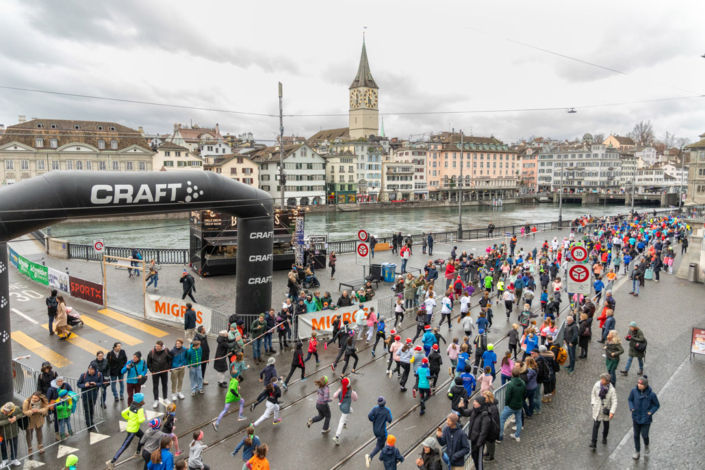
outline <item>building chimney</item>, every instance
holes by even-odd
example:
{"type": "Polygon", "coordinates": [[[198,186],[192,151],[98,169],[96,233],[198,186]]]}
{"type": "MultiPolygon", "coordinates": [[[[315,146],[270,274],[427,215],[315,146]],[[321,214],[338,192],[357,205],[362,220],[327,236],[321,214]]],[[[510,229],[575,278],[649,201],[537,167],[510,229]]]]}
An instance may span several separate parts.
{"type": "Polygon", "coordinates": [[[26,118],[25,115],[19,115],[18,118],[18,122],[20,123],[24,123],[26,122],[26,118]]]}
{"type": "Polygon", "coordinates": [[[140,126],[139,128],[138,126],[138,131],[143,134],[144,134],[144,131],[142,126],[140,126]]]}

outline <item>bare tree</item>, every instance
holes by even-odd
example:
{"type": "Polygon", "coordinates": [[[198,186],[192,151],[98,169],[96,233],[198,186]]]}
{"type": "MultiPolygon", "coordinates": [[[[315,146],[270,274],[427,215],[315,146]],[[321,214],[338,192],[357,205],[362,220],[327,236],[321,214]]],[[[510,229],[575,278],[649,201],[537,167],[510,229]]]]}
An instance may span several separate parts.
{"type": "Polygon", "coordinates": [[[633,129],[628,135],[636,144],[639,147],[647,146],[652,144],[655,140],[655,136],[652,125],[649,120],[645,122],[641,121],[636,124],[633,129]]]}
{"type": "Polygon", "coordinates": [[[675,134],[669,133],[671,132],[666,131],[663,136],[660,140],[660,142],[664,144],[666,149],[672,148],[676,146],[676,138],[675,134]]]}
{"type": "Polygon", "coordinates": [[[595,143],[597,143],[601,144],[604,142],[605,138],[605,134],[603,133],[597,133],[593,134],[593,139],[595,143]]]}
{"type": "Polygon", "coordinates": [[[692,143],[692,141],[688,138],[685,137],[675,138],[674,146],[678,148],[682,148],[692,143]]]}

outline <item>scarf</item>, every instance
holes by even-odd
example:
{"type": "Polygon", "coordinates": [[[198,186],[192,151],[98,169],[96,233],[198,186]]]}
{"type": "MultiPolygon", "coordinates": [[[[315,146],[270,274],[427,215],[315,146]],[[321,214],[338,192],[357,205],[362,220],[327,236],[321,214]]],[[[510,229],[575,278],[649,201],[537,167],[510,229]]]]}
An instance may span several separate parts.
{"type": "Polygon", "coordinates": [[[609,389],[609,385],[606,386],[601,383],[600,384],[600,388],[599,395],[600,399],[604,400],[609,389]]]}
{"type": "Polygon", "coordinates": [[[342,403],[342,402],[345,397],[347,393],[350,382],[349,378],[343,378],[341,382],[342,386],[342,392],[340,396],[340,402],[338,403],[342,403]]]}

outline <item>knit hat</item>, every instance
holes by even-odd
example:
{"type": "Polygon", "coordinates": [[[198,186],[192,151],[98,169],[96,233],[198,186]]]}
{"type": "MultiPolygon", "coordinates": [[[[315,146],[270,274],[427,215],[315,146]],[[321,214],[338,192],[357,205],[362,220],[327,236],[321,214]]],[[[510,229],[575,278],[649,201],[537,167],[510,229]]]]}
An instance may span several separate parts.
{"type": "Polygon", "coordinates": [[[16,407],[13,402],[7,402],[6,404],[2,406],[1,411],[5,413],[9,414],[13,413],[16,407]]]}
{"type": "Polygon", "coordinates": [[[275,364],[275,358],[273,357],[269,357],[267,361],[267,365],[271,365],[275,364]]]}
{"type": "Polygon", "coordinates": [[[406,341],[406,343],[411,343],[413,342],[411,338],[407,338],[406,341]]]}
{"type": "Polygon", "coordinates": [[[457,414],[455,413],[450,413],[447,417],[447,419],[451,421],[454,425],[458,423],[459,418],[457,414]]]}
{"type": "Polygon", "coordinates": [[[455,384],[458,385],[462,386],[463,385],[463,381],[462,377],[456,377],[455,380],[455,384]]]}
{"type": "Polygon", "coordinates": [[[539,348],[539,352],[543,353],[547,352],[547,350],[546,346],[542,345],[540,345],[539,348]]]}
{"type": "Polygon", "coordinates": [[[424,328],[424,330],[430,330],[431,328],[431,326],[430,325],[426,325],[424,328]]]}
{"type": "Polygon", "coordinates": [[[434,351],[438,351],[439,347],[438,344],[434,344],[432,347],[432,348],[434,351]]]}
{"type": "MultiPolygon", "coordinates": [[[[60,389],[58,394],[60,398],[61,398],[65,397],[68,393],[68,391],[64,389],[61,390],[60,389]]],[[[4,406],[3,409],[4,411],[4,406]]]]}
{"type": "Polygon", "coordinates": [[[395,436],[391,435],[388,435],[387,440],[387,445],[392,446],[394,446],[396,441],[396,440],[395,436]]]}
{"type": "Polygon", "coordinates": [[[640,384],[645,386],[646,387],[650,386],[649,385],[648,378],[647,376],[642,376],[637,382],[637,384],[640,384]]]}
{"type": "Polygon", "coordinates": [[[487,348],[490,352],[491,351],[494,349],[494,344],[488,344],[487,348]]]}
{"type": "Polygon", "coordinates": [[[480,334],[484,334],[485,330],[483,329],[479,329],[478,333],[480,334]]]}
{"type": "Polygon", "coordinates": [[[630,322],[629,327],[637,328],[637,323],[635,321],[631,321],[633,322],[630,322]]]}
{"type": "Polygon", "coordinates": [[[157,429],[161,427],[161,421],[159,418],[155,418],[155,419],[150,420],[148,424],[150,428],[155,429],[157,429]]]}
{"type": "Polygon", "coordinates": [[[483,405],[486,403],[486,399],[485,396],[481,395],[479,395],[479,396],[475,398],[475,400],[479,405],[483,405]]]}
{"type": "Polygon", "coordinates": [[[78,458],[76,455],[72,454],[71,453],[68,457],[67,455],[66,463],[65,467],[69,468],[76,465],[78,462],[78,458]]]}
{"type": "Polygon", "coordinates": [[[381,397],[378,397],[377,402],[378,406],[384,406],[386,405],[386,401],[384,397],[383,396],[379,396],[381,397]]]}
{"type": "Polygon", "coordinates": [[[430,437],[426,439],[424,439],[422,446],[427,447],[438,450],[438,443],[435,437],[430,437]]]}
{"type": "Polygon", "coordinates": [[[136,393],[138,394],[134,394],[133,398],[133,402],[136,403],[143,403],[145,398],[144,394],[140,393],[136,393]]]}

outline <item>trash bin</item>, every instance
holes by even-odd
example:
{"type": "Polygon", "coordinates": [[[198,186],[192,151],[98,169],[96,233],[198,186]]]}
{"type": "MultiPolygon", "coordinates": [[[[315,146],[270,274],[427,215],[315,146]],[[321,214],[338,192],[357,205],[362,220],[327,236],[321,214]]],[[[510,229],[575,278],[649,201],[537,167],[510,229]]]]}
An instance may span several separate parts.
{"type": "Polygon", "coordinates": [[[698,264],[696,263],[690,263],[689,266],[688,276],[688,280],[693,283],[698,282],[698,264]]]}
{"type": "Polygon", "coordinates": [[[371,264],[370,266],[370,270],[369,279],[379,281],[383,280],[382,265],[380,264],[371,264]]]}
{"type": "Polygon", "coordinates": [[[392,263],[385,263],[383,266],[383,271],[384,281],[389,283],[393,283],[395,279],[396,264],[392,263]]]}

